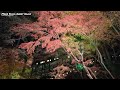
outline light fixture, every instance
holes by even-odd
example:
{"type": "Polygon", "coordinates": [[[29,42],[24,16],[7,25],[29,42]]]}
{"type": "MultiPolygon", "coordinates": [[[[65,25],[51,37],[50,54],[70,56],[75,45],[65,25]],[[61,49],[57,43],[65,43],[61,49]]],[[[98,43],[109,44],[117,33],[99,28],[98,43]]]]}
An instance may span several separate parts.
{"type": "Polygon", "coordinates": [[[70,56],[67,57],[70,58],[70,56]]]}
{"type": "Polygon", "coordinates": [[[41,63],[45,63],[45,61],[41,61],[40,63],[43,64],[41,63]]]}
{"type": "Polygon", "coordinates": [[[46,61],[49,62],[49,60],[46,61]]]}

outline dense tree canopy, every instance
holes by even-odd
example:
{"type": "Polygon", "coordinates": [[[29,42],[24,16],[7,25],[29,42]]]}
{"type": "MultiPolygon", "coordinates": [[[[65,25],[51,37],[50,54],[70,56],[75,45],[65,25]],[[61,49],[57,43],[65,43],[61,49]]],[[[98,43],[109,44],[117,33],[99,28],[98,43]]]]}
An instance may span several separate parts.
{"type": "Polygon", "coordinates": [[[27,11],[31,13],[31,16],[18,16],[4,17],[0,16],[0,50],[1,48],[0,56],[1,54],[0,61],[0,78],[22,78],[20,79],[27,78],[53,78],[57,79],[74,78],[74,76],[70,76],[75,74],[79,76],[78,79],[101,79],[120,78],[119,76],[120,72],[118,72],[119,68],[120,59],[119,44],[120,37],[119,32],[120,32],[119,27],[120,22],[119,21],[119,11],[107,11],[103,12],[99,11],[27,11]],[[3,70],[11,67],[11,69],[3,73],[3,70]]]}

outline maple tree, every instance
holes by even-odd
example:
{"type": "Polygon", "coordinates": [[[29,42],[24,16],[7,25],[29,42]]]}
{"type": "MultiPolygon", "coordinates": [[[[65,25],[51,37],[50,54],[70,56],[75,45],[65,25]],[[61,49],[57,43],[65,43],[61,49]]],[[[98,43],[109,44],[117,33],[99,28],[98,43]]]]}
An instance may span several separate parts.
{"type": "MultiPolygon", "coordinates": [[[[76,33],[84,34],[88,34],[92,31],[93,31],[97,28],[99,27],[97,26],[101,26],[100,29],[104,28],[105,27],[107,23],[106,20],[103,20],[104,18],[100,16],[96,15],[95,16],[96,17],[90,18],[90,16],[92,16],[92,13],[94,14],[93,15],[95,14],[94,12],[79,12],[78,14],[78,11],[76,15],[76,13],[71,15],[67,14],[69,15],[64,14],[64,12],[56,11],[58,12],[54,11],[43,11],[39,12],[35,12],[39,15],[38,17],[38,21],[33,23],[27,24],[21,24],[16,26],[18,27],[13,27],[11,30],[17,33],[16,35],[17,35],[21,38],[25,38],[25,36],[30,35],[30,36],[35,38],[36,40],[30,43],[33,44],[33,42],[36,42],[34,46],[33,47],[37,46],[41,40],[45,43],[43,43],[43,48],[47,46],[46,45],[52,40],[50,39],[59,39],[58,35],[69,32],[76,33]],[[86,18],[86,16],[87,16],[89,15],[89,18],[86,18]],[[104,23],[104,26],[103,24],[104,23]],[[106,22],[106,24],[105,23],[106,22]]],[[[95,30],[100,32],[101,30],[97,29],[99,30],[95,30]]],[[[54,42],[54,41],[55,40],[51,41],[54,42]]],[[[27,45],[25,46],[30,46],[28,45],[27,45]]],[[[33,50],[34,52],[34,47],[33,50]]],[[[99,12],[98,13],[99,15],[99,12]]]]}
{"type": "MultiPolygon", "coordinates": [[[[12,31],[17,32],[20,38],[25,38],[25,36],[30,35],[33,36],[36,40],[31,42],[27,42],[20,44],[19,48],[26,49],[28,54],[28,55],[32,55],[34,52],[36,46],[40,45],[41,40],[42,41],[42,48],[45,48],[47,52],[47,51],[52,53],[53,52],[62,46],[65,46],[65,44],[67,40],[64,40],[65,41],[64,43],[62,43],[59,36],[61,33],[63,35],[66,33],[70,32],[71,33],[73,34],[79,33],[83,35],[91,35],[91,32],[95,32],[95,35],[97,34],[97,37],[94,36],[93,38],[97,39],[97,37],[100,37],[98,39],[100,39],[102,37],[102,35],[105,35],[101,33],[104,33],[107,32],[107,29],[106,29],[109,26],[109,22],[107,22],[106,18],[104,18],[99,12],[76,12],[76,13],[73,13],[73,12],[56,12],[56,11],[41,11],[41,12],[36,12],[37,15],[38,15],[38,19],[37,22],[34,23],[31,23],[31,24],[21,24],[16,27],[14,27],[11,29],[12,31]],[[100,29],[104,29],[104,31],[100,29]],[[97,32],[99,32],[98,35],[97,32]],[[102,32],[100,33],[101,30],[102,32]],[[100,36],[99,35],[100,34],[100,36]]],[[[76,45],[75,42],[73,40],[74,44],[73,47],[76,45]]],[[[73,44],[70,42],[70,44],[73,44]]],[[[78,44],[78,47],[79,47],[79,44],[78,44]]],[[[69,46],[65,47],[66,48],[69,46]]],[[[69,45],[70,47],[71,45],[69,45]]]]}
{"type": "MultiPolygon", "coordinates": [[[[41,61],[43,60],[46,62],[48,58],[52,57],[52,56],[56,57],[59,56],[57,52],[59,52],[60,47],[61,48],[65,51],[63,52],[68,55],[69,57],[68,59],[72,60],[72,64],[75,65],[80,62],[83,66],[89,78],[94,79],[92,78],[97,78],[97,74],[93,71],[97,70],[98,66],[94,66],[94,68],[90,67],[89,68],[89,63],[93,60],[89,59],[84,60],[84,58],[90,55],[95,56],[93,57],[98,58],[98,62],[100,62],[105,69],[110,75],[113,79],[114,78],[110,71],[109,70],[104,63],[103,55],[105,55],[104,50],[100,49],[105,45],[108,44],[113,43],[116,38],[119,37],[119,32],[116,28],[114,32],[111,28],[112,27],[114,28],[112,23],[110,19],[106,17],[99,11],[28,11],[32,13],[32,17],[33,17],[32,21],[26,20],[26,18],[24,17],[26,21],[27,22],[21,23],[16,23],[10,26],[10,28],[9,32],[11,32],[11,33],[7,39],[3,40],[2,41],[8,45],[10,45],[13,47],[17,48],[20,54],[21,54],[21,58],[25,60],[24,68],[25,70],[25,67],[30,66],[30,68],[33,64],[37,64],[35,60],[41,61]],[[118,36],[115,36],[117,32],[118,36]],[[25,51],[24,52],[24,53],[21,52],[25,51]]],[[[106,48],[106,53],[108,52],[106,48]]],[[[0,36],[3,37],[1,34],[0,36]]],[[[67,62],[67,60],[65,57],[64,60],[65,58],[67,62]]]]}

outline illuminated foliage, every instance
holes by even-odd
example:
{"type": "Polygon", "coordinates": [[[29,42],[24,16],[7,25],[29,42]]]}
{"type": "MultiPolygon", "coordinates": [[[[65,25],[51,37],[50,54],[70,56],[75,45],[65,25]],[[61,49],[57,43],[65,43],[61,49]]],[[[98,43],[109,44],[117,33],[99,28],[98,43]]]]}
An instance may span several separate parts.
{"type": "MultiPolygon", "coordinates": [[[[47,57],[53,56],[58,57],[56,56],[61,56],[61,58],[66,60],[70,59],[72,60],[72,64],[75,64],[77,59],[83,59],[85,56],[90,55],[96,55],[96,52],[99,52],[98,58],[100,62],[102,56],[100,48],[101,49],[102,48],[104,43],[106,44],[112,44],[111,46],[113,48],[119,44],[113,44],[111,43],[118,41],[119,41],[119,30],[114,28],[113,23],[115,27],[119,28],[119,20],[117,20],[119,13],[114,12],[110,12],[113,14],[111,15],[107,15],[110,17],[105,17],[104,13],[102,13],[99,11],[28,11],[32,13],[32,14],[33,15],[28,18],[24,16],[23,18],[25,19],[21,20],[21,17],[7,18],[1,19],[2,23],[5,27],[4,28],[0,27],[0,40],[6,47],[11,46],[12,48],[16,48],[19,50],[15,50],[19,52],[25,51],[24,52],[25,59],[23,56],[23,60],[24,58],[26,62],[24,62],[24,67],[32,65],[33,64],[27,65],[31,59],[31,63],[33,63],[36,57],[38,61],[39,60],[45,60],[49,58],[47,57]],[[62,54],[60,53],[74,54],[74,55],[69,57],[71,58],[62,58],[62,54]],[[64,53],[63,51],[60,52],[60,49],[64,49],[64,53]],[[11,23],[10,24],[10,20],[15,22],[11,23]],[[112,20],[111,19],[110,21],[111,17],[115,17],[112,20]],[[8,22],[4,22],[4,20],[8,20],[8,22]],[[78,58],[73,58],[74,56],[77,57],[78,58]],[[35,56],[37,53],[37,57],[35,56]],[[18,21],[13,21],[16,20],[18,21]],[[82,54],[81,56],[79,55],[82,54]],[[84,56],[83,58],[81,57],[84,56]]],[[[13,72],[13,76],[18,74],[19,73],[13,72]]],[[[90,60],[86,61],[87,62],[90,60]]]]}

